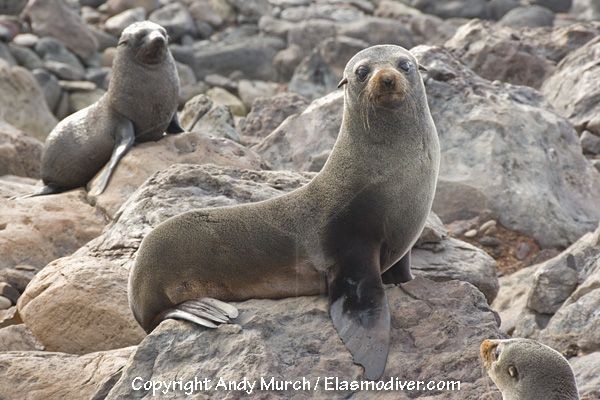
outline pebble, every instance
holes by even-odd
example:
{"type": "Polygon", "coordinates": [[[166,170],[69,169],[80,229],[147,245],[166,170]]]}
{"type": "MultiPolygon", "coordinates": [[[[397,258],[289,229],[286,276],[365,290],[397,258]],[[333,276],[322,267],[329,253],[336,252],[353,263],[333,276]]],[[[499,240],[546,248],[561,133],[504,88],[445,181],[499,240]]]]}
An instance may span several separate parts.
{"type": "Polygon", "coordinates": [[[523,260],[529,255],[531,251],[531,247],[528,243],[522,242],[517,245],[517,247],[515,253],[515,257],[519,260],[523,260]]]}
{"type": "Polygon", "coordinates": [[[490,220],[481,225],[479,231],[483,233],[487,233],[489,229],[496,226],[496,221],[494,220],[490,220]]]}
{"type": "Polygon", "coordinates": [[[478,232],[477,231],[476,229],[471,229],[464,233],[464,237],[468,238],[472,238],[476,236],[478,232]]]}
{"type": "Polygon", "coordinates": [[[13,287],[9,284],[5,282],[0,282],[0,296],[1,296],[8,299],[15,305],[17,301],[20,296],[20,293],[13,287]]]}
{"type": "Polygon", "coordinates": [[[479,239],[479,243],[485,246],[492,247],[497,247],[501,245],[501,241],[498,239],[494,237],[490,236],[484,236],[479,239]]]}

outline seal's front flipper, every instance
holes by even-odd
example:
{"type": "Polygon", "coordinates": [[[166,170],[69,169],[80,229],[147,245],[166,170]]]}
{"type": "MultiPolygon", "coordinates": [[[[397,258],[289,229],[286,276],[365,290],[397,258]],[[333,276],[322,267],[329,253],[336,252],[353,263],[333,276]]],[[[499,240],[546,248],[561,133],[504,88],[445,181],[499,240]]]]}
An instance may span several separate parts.
{"type": "Polygon", "coordinates": [[[96,186],[89,194],[93,196],[97,196],[104,192],[113,173],[118,163],[121,159],[132,147],[135,141],[135,134],[134,127],[131,121],[124,118],[120,123],[115,133],[115,147],[108,163],[103,169],[96,186]]]}
{"type": "Polygon", "coordinates": [[[354,362],[363,366],[366,378],[372,380],[380,379],[385,369],[389,349],[390,337],[390,312],[380,275],[378,263],[365,257],[349,257],[328,270],[328,286],[330,305],[330,313],[334,326],[345,345],[352,354],[354,362]]]}
{"type": "Polygon", "coordinates": [[[176,111],[169,125],[166,130],[166,133],[171,134],[175,134],[184,132],[184,130],[181,126],[179,121],[178,118],[177,112],[176,111]]]}
{"type": "Polygon", "coordinates": [[[409,250],[404,256],[386,271],[384,273],[382,276],[383,283],[390,283],[394,284],[410,282],[413,278],[411,271],[411,250],[409,250]]]}
{"type": "Polygon", "coordinates": [[[203,298],[199,299],[189,300],[179,304],[172,309],[168,310],[158,317],[160,320],[171,319],[176,319],[185,320],[209,328],[216,328],[218,324],[229,323],[231,319],[237,318],[238,314],[238,310],[233,306],[218,300],[211,298],[203,298]]]}

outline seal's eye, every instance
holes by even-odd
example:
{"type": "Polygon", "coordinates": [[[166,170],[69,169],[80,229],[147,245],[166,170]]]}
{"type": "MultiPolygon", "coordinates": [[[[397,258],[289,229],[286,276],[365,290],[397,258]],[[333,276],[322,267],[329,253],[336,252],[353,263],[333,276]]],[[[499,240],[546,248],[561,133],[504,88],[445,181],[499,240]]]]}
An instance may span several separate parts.
{"type": "Polygon", "coordinates": [[[412,70],[413,66],[412,62],[408,60],[404,59],[401,59],[398,63],[398,68],[406,72],[410,72],[412,70]]]}
{"type": "Polygon", "coordinates": [[[511,365],[508,368],[508,372],[511,377],[517,380],[519,379],[518,371],[517,370],[515,366],[511,365]]]}
{"type": "Polygon", "coordinates": [[[368,75],[370,71],[368,67],[366,66],[361,66],[356,70],[356,74],[358,78],[360,81],[364,81],[368,75]]]}

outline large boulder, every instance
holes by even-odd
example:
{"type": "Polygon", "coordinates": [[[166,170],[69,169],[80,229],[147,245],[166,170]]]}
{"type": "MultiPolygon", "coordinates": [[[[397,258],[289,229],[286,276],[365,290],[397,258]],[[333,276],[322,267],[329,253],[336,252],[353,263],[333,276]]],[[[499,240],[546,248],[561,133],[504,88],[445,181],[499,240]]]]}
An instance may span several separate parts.
{"type": "Polygon", "coordinates": [[[29,136],[8,124],[0,121],[0,176],[5,175],[14,175],[38,178],[40,174],[42,143],[38,140],[29,136]]]}
{"type": "Polygon", "coordinates": [[[559,113],[570,120],[578,131],[588,130],[600,137],[600,88],[597,83],[600,79],[600,65],[596,62],[600,56],[600,35],[568,55],[558,64],[556,71],[543,83],[542,92],[559,113]]]}
{"type": "Polygon", "coordinates": [[[96,38],[89,28],[82,20],[78,14],[62,0],[30,0],[23,13],[30,23],[34,33],[39,36],[50,36],[59,40],[80,57],[86,59],[94,55],[98,48],[98,43],[96,38]]]}
{"type": "MultiPolygon", "coordinates": [[[[325,388],[325,379],[358,380],[362,379],[362,368],[352,363],[352,358],[334,329],[328,314],[327,300],[323,297],[303,297],[278,300],[252,300],[236,304],[241,313],[236,325],[225,325],[215,330],[201,329],[187,322],[165,321],[139,345],[127,364],[120,379],[109,393],[107,399],[143,399],[152,397],[152,391],[138,387],[149,381],[180,379],[185,382],[208,378],[212,387],[198,388],[194,393],[206,398],[237,398],[242,392],[217,387],[220,378],[226,381],[259,381],[252,394],[262,398],[279,397],[309,398],[315,395],[335,399],[372,397],[372,391],[325,388]],[[261,383],[262,376],[268,384],[272,376],[276,381],[292,378],[311,382],[311,388],[297,391],[290,388],[271,389],[261,383]]],[[[488,384],[479,360],[479,344],[483,339],[501,337],[496,318],[479,291],[469,284],[457,281],[437,283],[421,277],[399,287],[391,286],[386,289],[392,320],[391,347],[383,380],[460,381],[460,390],[439,390],[412,392],[410,398],[425,396],[429,399],[481,399],[484,395],[491,399],[500,399],[499,392],[488,384]]],[[[386,399],[409,399],[400,390],[378,391],[376,397],[386,399]]],[[[186,394],[178,391],[161,394],[181,398],[186,394]]]]}
{"type": "Polygon", "coordinates": [[[43,141],[47,135],[58,122],[49,109],[42,91],[33,75],[27,70],[21,67],[15,66],[12,67],[4,61],[0,59],[0,121],[4,121],[34,137],[43,141]]]}
{"type": "MultiPolygon", "coordinates": [[[[18,301],[19,312],[25,324],[44,345],[51,350],[80,353],[103,350],[131,344],[141,339],[141,332],[130,311],[126,296],[128,271],[133,264],[134,256],[143,238],[161,222],[170,217],[186,211],[206,207],[226,206],[264,200],[295,189],[307,183],[313,175],[282,171],[258,171],[203,165],[176,164],[151,176],[123,205],[114,221],[103,234],[70,256],[51,263],[34,278],[18,301]]],[[[497,290],[494,261],[482,251],[456,240],[447,238],[439,220],[432,216],[414,253],[415,275],[440,280],[460,279],[478,286],[490,301],[495,297],[497,290]]]]}
{"type": "Polygon", "coordinates": [[[107,221],[104,215],[96,210],[86,202],[84,191],[80,189],[55,195],[12,200],[8,197],[32,193],[40,188],[35,181],[25,178],[13,178],[7,176],[0,178],[0,254],[0,270],[21,265],[26,265],[38,270],[51,261],[70,254],[92,239],[99,235],[107,221]]]}
{"type": "MultiPolygon", "coordinates": [[[[180,134],[168,135],[159,141],[144,143],[135,146],[120,162],[118,167],[115,171],[107,188],[102,194],[94,196],[88,194],[88,200],[112,218],[128,197],[149,177],[156,172],[176,163],[200,164],[211,163],[216,165],[231,166],[249,169],[261,169],[263,161],[256,153],[228,139],[213,137],[201,132],[186,132],[180,134]]],[[[91,187],[96,186],[96,180],[92,180],[91,187]]]]}
{"type": "Polygon", "coordinates": [[[7,399],[21,399],[38,400],[55,399],[72,400],[89,399],[96,394],[101,393],[105,384],[110,381],[111,376],[124,366],[134,349],[130,347],[109,352],[100,352],[80,356],[58,353],[35,351],[20,351],[0,353],[0,393],[7,399]]]}

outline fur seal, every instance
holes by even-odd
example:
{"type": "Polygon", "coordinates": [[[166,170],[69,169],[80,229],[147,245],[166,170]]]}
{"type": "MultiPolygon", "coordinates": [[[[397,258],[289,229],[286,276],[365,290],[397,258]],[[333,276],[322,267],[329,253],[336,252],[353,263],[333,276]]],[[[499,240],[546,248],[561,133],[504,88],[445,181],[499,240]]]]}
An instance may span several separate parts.
{"type": "Polygon", "coordinates": [[[356,54],[347,64],[340,86],[345,86],[343,120],[337,141],[323,169],[306,185],[287,194],[261,202],[193,211],[166,220],[149,233],[142,242],[129,281],[129,300],[134,316],[148,333],[165,318],[178,318],[213,327],[238,315],[234,307],[218,301],[241,301],[253,298],[280,298],[328,293],[333,324],[356,363],[364,366],[366,378],[377,379],[383,374],[389,349],[390,331],[390,315],[381,275],[386,272],[386,282],[404,282],[410,280],[410,250],[423,228],[431,207],[437,180],[440,154],[437,132],[431,117],[417,61],[406,49],[391,45],[381,45],[368,48],[356,54]]]}
{"type": "Polygon", "coordinates": [[[160,139],[165,133],[178,133],[183,131],[179,125],[177,118],[179,83],[175,62],[169,50],[166,29],[149,21],[131,24],[123,32],[119,40],[117,53],[113,64],[112,75],[108,90],[97,102],[65,118],[49,134],[43,147],[41,173],[44,186],[40,191],[26,197],[58,193],[71,189],[84,186],[105,166],[94,194],[102,194],[119,161],[135,143],[160,139]]]}
{"type": "Polygon", "coordinates": [[[488,374],[502,393],[503,400],[537,400],[541,399],[564,400],[578,400],[579,396],[574,374],[569,363],[560,353],[549,347],[531,339],[516,338],[503,340],[485,340],[481,343],[480,350],[482,360],[488,374]]]}

